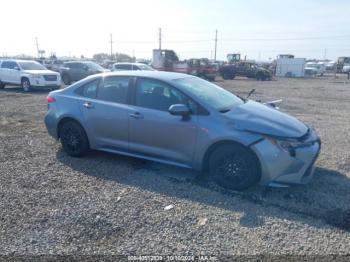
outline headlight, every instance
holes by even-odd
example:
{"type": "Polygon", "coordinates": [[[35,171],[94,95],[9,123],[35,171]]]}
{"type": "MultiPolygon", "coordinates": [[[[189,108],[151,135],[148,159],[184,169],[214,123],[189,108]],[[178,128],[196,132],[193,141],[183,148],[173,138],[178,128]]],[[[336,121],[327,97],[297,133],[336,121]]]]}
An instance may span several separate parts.
{"type": "Polygon", "coordinates": [[[287,152],[291,153],[291,151],[293,151],[298,148],[310,146],[314,143],[313,142],[309,142],[299,141],[295,139],[289,139],[281,140],[276,138],[265,136],[266,139],[270,141],[270,142],[284,151],[287,152]]]}

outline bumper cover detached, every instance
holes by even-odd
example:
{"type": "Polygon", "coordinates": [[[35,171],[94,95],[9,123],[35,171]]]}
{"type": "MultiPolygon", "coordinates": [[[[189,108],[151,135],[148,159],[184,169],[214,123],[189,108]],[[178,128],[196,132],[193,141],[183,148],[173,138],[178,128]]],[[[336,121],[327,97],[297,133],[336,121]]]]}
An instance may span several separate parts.
{"type": "Polygon", "coordinates": [[[260,184],[268,186],[286,186],[294,184],[305,184],[311,181],[314,174],[315,167],[314,165],[319,155],[321,147],[321,142],[314,130],[311,130],[310,135],[303,141],[308,145],[293,149],[293,153],[286,152],[274,145],[266,139],[255,145],[252,148],[259,158],[261,166],[261,179],[260,184]]]}

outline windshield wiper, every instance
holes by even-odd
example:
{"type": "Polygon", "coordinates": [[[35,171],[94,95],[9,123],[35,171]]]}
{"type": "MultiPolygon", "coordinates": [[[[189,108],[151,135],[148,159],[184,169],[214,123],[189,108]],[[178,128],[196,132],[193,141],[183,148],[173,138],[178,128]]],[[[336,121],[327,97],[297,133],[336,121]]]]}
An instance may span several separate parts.
{"type": "Polygon", "coordinates": [[[230,111],[232,109],[228,109],[227,108],[219,110],[220,113],[225,113],[230,111]]]}

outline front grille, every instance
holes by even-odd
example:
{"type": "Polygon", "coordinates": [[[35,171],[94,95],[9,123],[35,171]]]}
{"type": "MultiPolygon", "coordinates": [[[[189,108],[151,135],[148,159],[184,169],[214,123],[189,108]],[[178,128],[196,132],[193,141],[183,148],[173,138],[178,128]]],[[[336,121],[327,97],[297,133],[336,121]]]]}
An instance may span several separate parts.
{"type": "Polygon", "coordinates": [[[55,75],[44,75],[44,79],[47,81],[57,81],[57,76],[55,75]]]}

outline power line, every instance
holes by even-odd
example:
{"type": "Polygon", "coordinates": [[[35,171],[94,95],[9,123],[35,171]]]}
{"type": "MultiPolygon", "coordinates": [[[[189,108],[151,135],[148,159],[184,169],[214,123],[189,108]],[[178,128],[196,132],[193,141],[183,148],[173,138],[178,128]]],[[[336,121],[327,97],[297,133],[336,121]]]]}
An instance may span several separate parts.
{"type": "Polygon", "coordinates": [[[350,37],[350,35],[338,35],[334,36],[323,36],[309,37],[305,37],[287,38],[224,38],[220,40],[227,41],[268,41],[288,41],[293,40],[291,41],[298,40],[312,40],[325,39],[342,38],[346,37],[344,38],[350,37]]]}
{"type": "MultiPolygon", "coordinates": [[[[219,40],[223,42],[244,41],[290,41],[311,40],[327,39],[331,40],[337,38],[345,38],[350,37],[350,35],[340,35],[336,36],[326,36],[310,37],[288,38],[219,38],[221,39],[216,38],[216,42],[217,41],[219,40]]],[[[195,39],[193,40],[165,40],[166,43],[173,44],[177,44],[198,43],[209,43],[213,41],[210,39],[195,39]]],[[[133,41],[131,40],[129,41],[118,41],[118,43],[123,44],[154,44],[154,41],[141,41],[137,40],[133,41]]],[[[159,43],[161,46],[161,36],[162,38],[161,32],[161,28],[159,32],[160,33],[159,38],[159,43]]]]}

